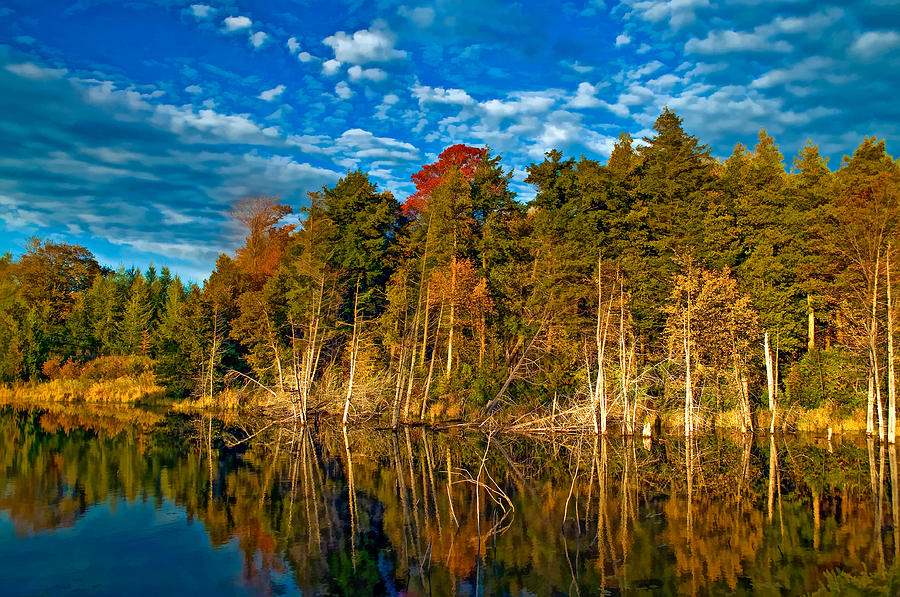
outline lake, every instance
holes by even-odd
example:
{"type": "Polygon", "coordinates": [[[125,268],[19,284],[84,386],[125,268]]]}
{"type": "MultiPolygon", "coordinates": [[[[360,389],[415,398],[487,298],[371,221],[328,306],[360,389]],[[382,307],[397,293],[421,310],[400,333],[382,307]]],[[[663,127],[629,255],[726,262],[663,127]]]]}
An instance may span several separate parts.
{"type": "Polygon", "coordinates": [[[738,437],[665,438],[651,442],[562,436],[538,439],[457,431],[350,429],[322,424],[309,430],[271,427],[163,412],[67,406],[0,409],[0,593],[6,595],[121,594],[330,595],[802,595],[816,590],[839,569],[864,582],[900,560],[897,452],[861,438],[756,437],[744,442],[738,437]]]}

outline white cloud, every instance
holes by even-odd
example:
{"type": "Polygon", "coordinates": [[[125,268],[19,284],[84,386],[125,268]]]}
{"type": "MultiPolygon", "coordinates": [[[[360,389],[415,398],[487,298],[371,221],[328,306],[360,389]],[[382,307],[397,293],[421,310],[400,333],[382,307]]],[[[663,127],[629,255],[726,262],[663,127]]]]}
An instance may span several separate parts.
{"type": "Polygon", "coordinates": [[[452,88],[446,89],[438,87],[436,88],[414,84],[411,91],[421,105],[430,103],[441,104],[470,105],[475,104],[475,101],[465,90],[452,88]]]}
{"type": "Polygon", "coordinates": [[[625,0],[624,4],[628,5],[639,18],[651,23],[667,21],[672,28],[679,29],[696,21],[696,10],[709,6],[709,0],[625,0]]]}
{"type": "Polygon", "coordinates": [[[251,44],[254,48],[259,48],[265,43],[269,36],[265,32],[257,31],[249,36],[249,40],[251,44]]]}
{"type": "Polygon", "coordinates": [[[622,33],[617,36],[615,40],[615,44],[617,47],[629,44],[631,41],[631,37],[625,33],[622,33]]]}
{"type": "Polygon", "coordinates": [[[200,19],[205,19],[209,17],[215,13],[216,9],[211,6],[206,5],[202,4],[192,4],[190,7],[191,12],[195,18],[200,19]]]}
{"type": "Polygon", "coordinates": [[[328,76],[332,76],[338,73],[341,67],[342,63],[335,59],[331,59],[324,62],[322,66],[322,73],[328,76]]]}
{"type": "Polygon", "coordinates": [[[350,35],[340,31],[324,39],[323,43],[331,47],[334,51],[336,60],[356,64],[363,64],[371,62],[385,62],[406,57],[406,52],[394,48],[395,36],[390,30],[381,25],[376,24],[370,29],[359,30],[350,35]]]}
{"type": "Polygon", "coordinates": [[[577,61],[571,62],[564,60],[559,63],[570,68],[574,71],[580,74],[585,74],[594,70],[594,66],[584,65],[577,61]]]}
{"type": "Polygon", "coordinates": [[[353,91],[346,82],[342,81],[337,83],[334,90],[335,94],[340,98],[344,100],[348,99],[354,95],[353,91]]]}
{"type": "Polygon", "coordinates": [[[541,92],[530,92],[526,93],[512,94],[513,99],[508,101],[493,99],[480,103],[479,106],[488,116],[500,119],[514,117],[529,114],[538,114],[543,113],[550,109],[556,101],[556,98],[541,92]]]}
{"type": "Polygon", "coordinates": [[[808,16],[794,17],[776,17],[770,25],[765,25],[759,28],[761,31],[771,31],[786,34],[810,34],[821,33],[822,30],[840,21],[845,15],[842,9],[832,7],[820,12],[814,13],[808,16]]]}
{"type": "Polygon", "coordinates": [[[752,82],[751,87],[764,89],[799,81],[813,81],[822,77],[825,72],[832,70],[834,63],[833,59],[817,56],[812,56],[801,61],[788,68],[770,70],[752,82]]]}
{"type": "Polygon", "coordinates": [[[596,96],[597,87],[586,82],[581,82],[578,87],[574,98],[569,102],[569,106],[576,108],[592,108],[601,106],[603,104],[596,96]]]}
{"type": "Polygon", "coordinates": [[[654,60],[633,70],[626,72],[625,75],[628,79],[640,79],[655,72],[664,66],[659,60],[654,60]]]}
{"type": "Polygon", "coordinates": [[[420,151],[410,143],[387,137],[378,137],[364,129],[355,128],[345,131],[335,142],[337,150],[344,154],[350,155],[354,159],[378,160],[386,162],[413,161],[420,159],[420,151]]]}
{"type": "Polygon", "coordinates": [[[7,64],[5,69],[21,77],[33,80],[45,80],[58,79],[62,77],[67,73],[67,69],[54,69],[42,67],[30,62],[16,64],[7,64]]]}
{"type": "Polygon", "coordinates": [[[401,6],[398,10],[398,14],[408,19],[418,27],[423,28],[430,26],[434,22],[435,16],[435,10],[430,7],[420,7],[410,8],[406,6],[401,6]]]}
{"type": "Polygon", "coordinates": [[[646,85],[653,88],[660,89],[670,88],[679,83],[685,82],[683,78],[673,74],[668,73],[646,82],[646,85]]]}
{"type": "Polygon", "coordinates": [[[282,94],[285,90],[285,85],[279,85],[275,87],[264,91],[259,94],[258,98],[264,101],[271,102],[282,94]]]}
{"type": "Polygon", "coordinates": [[[304,63],[311,62],[317,59],[309,53],[305,51],[298,53],[297,57],[299,61],[304,63]]]}
{"type": "Polygon", "coordinates": [[[373,117],[379,120],[387,120],[387,113],[389,109],[400,101],[399,95],[391,94],[387,94],[382,99],[381,103],[376,108],[373,117]]]}
{"type": "Polygon", "coordinates": [[[187,93],[195,95],[198,94],[202,93],[202,89],[200,86],[196,85],[192,85],[185,87],[184,91],[187,93]]]}
{"type": "Polygon", "coordinates": [[[368,68],[364,69],[358,65],[353,65],[348,70],[348,75],[352,81],[369,80],[369,81],[378,82],[382,81],[387,78],[387,74],[384,70],[377,68],[368,68]]]}
{"type": "Polygon", "coordinates": [[[237,31],[249,28],[253,25],[252,20],[245,16],[230,16],[223,19],[223,24],[226,31],[230,32],[237,31]]]}
{"type": "Polygon", "coordinates": [[[885,31],[869,31],[862,34],[855,40],[850,49],[851,54],[864,59],[870,59],[878,57],[890,51],[900,47],[900,33],[892,30],[885,31]]]}
{"type": "Polygon", "coordinates": [[[295,37],[290,37],[286,43],[288,49],[291,54],[295,54],[299,52],[300,48],[300,44],[297,41],[295,37]]]}
{"type": "Polygon", "coordinates": [[[685,45],[686,53],[711,54],[720,54],[734,52],[790,52],[793,48],[788,42],[781,40],[773,42],[767,35],[758,31],[750,32],[745,32],[729,30],[710,31],[705,39],[691,38],[685,45]]]}

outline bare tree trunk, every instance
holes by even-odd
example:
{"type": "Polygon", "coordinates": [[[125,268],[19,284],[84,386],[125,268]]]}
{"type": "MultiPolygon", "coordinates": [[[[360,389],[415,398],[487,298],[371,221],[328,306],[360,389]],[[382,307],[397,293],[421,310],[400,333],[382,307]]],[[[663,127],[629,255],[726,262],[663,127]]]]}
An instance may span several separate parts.
{"type": "Polygon", "coordinates": [[[298,413],[297,404],[297,400],[301,391],[301,384],[299,371],[300,363],[297,351],[297,346],[296,329],[294,323],[292,314],[288,311],[288,320],[291,331],[291,372],[293,377],[295,388],[295,392],[290,392],[290,401],[292,409],[292,413],[295,420],[299,417],[302,425],[304,422],[303,417],[298,413]]]}
{"type": "Polygon", "coordinates": [[[342,420],[343,425],[346,426],[348,422],[348,417],[353,388],[357,358],[359,340],[358,337],[358,298],[359,280],[357,280],[354,302],[354,316],[353,333],[351,343],[351,360],[349,380],[342,420]]]}
{"type": "Polygon", "coordinates": [[[878,278],[880,270],[880,247],[876,256],[876,267],[873,281],[872,304],[871,320],[869,337],[870,341],[870,355],[872,368],[874,395],[878,411],[877,415],[878,419],[878,434],[879,438],[884,439],[884,430],[883,411],[881,399],[880,379],[878,363],[877,342],[877,316],[876,309],[877,305],[878,283],[878,278]]]}
{"type": "Polygon", "coordinates": [[[807,295],[808,311],[808,350],[812,352],[815,348],[815,315],[811,293],[807,295]]]}
{"type": "Polygon", "coordinates": [[[218,309],[218,304],[214,304],[214,309],[213,318],[214,322],[212,343],[211,350],[209,368],[209,398],[211,404],[214,394],[214,377],[215,361],[218,350],[218,326],[219,322],[218,309]]]}
{"type": "Polygon", "coordinates": [[[614,293],[610,294],[610,302],[604,312],[602,296],[602,255],[598,255],[598,270],[597,277],[598,299],[596,330],[596,339],[598,367],[593,397],[595,401],[593,407],[595,432],[606,435],[609,410],[605,363],[605,350],[614,293]],[[599,425],[596,421],[598,406],[599,408],[599,425]]]}
{"type": "Polygon", "coordinates": [[[397,429],[399,425],[399,417],[401,408],[403,385],[403,376],[407,350],[405,337],[401,347],[399,362],[397,368],[394,399],[392,405],[392,419],[391,423],[392,429],[397,429]]]}
{"type": "Polygon", "coordinates": [[[605,393],[604,363],[603,346],[601,334],[602,320],[602,255],[598,255],[598,261],[597,280],[598,296],[596,320],[596,331],[595,336],[598,367],[594,390],[591,394],[592,398],[592,405],[593,423],[595,434],[606,434],[606,416],[605,393]],[[598,408],[601,412],[599,416],[602,421],[598,419],[598,408]]]}
{"type": "MultiPolygon", "coordinates": [[[[431,289],[430,284],[426,284],[426,295],[424,317],[423,336],[421,353],[419,361],[419,367],[424,368],[428,342],[430,299],[430,291],[431,289]]],[[[423,284],[424,282],[424,272],[423,274],[423,284]]]]}
{"type": "Polygon", "coordinates": [[[520,369],[525,363],[531,353],[533,347],[540,336],[543,332],[548,319],[548,312],[546,309],[542,315],[539,328],[524,349],[520,357],[515,364],[511,366],[508,376],[501,388],[490,402],[485,407],[486,412],[491,413],[496,409],[501,399],[512,382],[518,377],[518,373],[520,369]]]}
{"type": "Polygon", "coordinates": [[[423,395],[420,413],[420,420],[424,420],[426,411],[426,406],[430,391],[430,386],[432,381],[435,362],[438,349],[438,343],[440,328],[442,321],[444,307],[444,303],[442,300],[435,336],[434,344],[430,361],[429,368],[423,395]]]}
{"type": "Polygon", "coordinates": [[[741,411],[741,433],[753,432],[752,416],[750,412],[748,396],[747,396],[737,362],[737,355],[733,356],[734,364],[734,368],[735,382],[739,398],[739,403],[741,411]]]}
{"type": "Polygon", "coordinates": [[[626,354],[625,323],[625,304],[624,285],[622,279],[619,280],[620,298],[619,346],[620,368],[620,379],[623,401],[623,430],[626,435],[631,435],[633,430],[629,418],[628,368],[629,364],[626,354]]]}
{"type": "MultiPolygon", "coordinates": [[[[422,265],[420,277],[418,305],[421,305],[422,293],[423,287],[425,291],[424,327],[422,341],[422,347],[421,354],[419,358],[419,367],[424,368],[425,361],[428,343],[430,296],[431,285],[426,283],[426,270],[430,237],[431,236],[430,219],[430,214],[427,224],[425,247],[422,259],[422,265]]],[[[417,305],[417,313],[419,308],[417,305]]]]}
{"type": "Polygon", "coordinates": [[[870,436],[874,435],[874,391],[873,374],[872,355],[870,349],[869,354],[870,365],[867,377],[867,400],[866,423],[867,421],[866,433],[870,436]]]}
{"type": "Polygon", "coordinates": [[[683,343],[685,358],[686,369],[685,386],[685,391],[684,432],[686,437],[690,437],[694,434],[693,413],[693,394],[692,387],[690,338],[691,316],[691,304],[690,291],[688,291],[688,297],[687,306],[683,328],[683,343]]]}
{"type": "Polygon", "coordinates": [[[777,406],[775,392],[776,382],[774,373],[773,362],[769,342],[769,335],[767,330],[764,334],[764,354],[767,378],[768,403],[771,416],[770,427],[770,434],[774,434],[774,425],[777,406]]]}
{"type": "Polygon", "coordinates": [[[284,377],[282,364],[279,351],[277,345],[276,338],[268,311],[265,305],[260,301],[261,310],[265,318],[266,327],[269,344],[269,347],[272,351],[275,362],[278,375],[278,385],[279,391],[283,396],[284,392],[284,377]]]}
{"type": "Polygon", "coordinates": [[[457,270],[455,253],[451,266],[451,281],[449,323],[448,341],[447,350],[446,377],[449,378],[452,370],[453,347],[455,320],[455,308],[456,278],[457,270]]]}
{"type": "MultiPolygon", "coordinates": [[[[401,348],[397,368],[394,399],[392,405],[392,429],[397,429],[399,425],[399,418],[402,401],[404,381],[404,376],[406,356],[408,351],[407,344],[407,340],[410,335],[408,327],[408,316],[406,294],[406,280],[404,280],[404,323],[401,338],[401,348]]],[[[411,334],[413,341],[411,360],[415,360],[415,343],[417,335],[417,331],[413,330],[411,334]]],[[[416,320],[418,317],[418,313],[416,313],[416,320]]]]}
{"type": "MultiPolygon", "coordinates": [[[[894,444],[896,439],[896,394],[894,360],[893,331],[893,311],[890,266],[890,260],[891,246],[888,245],[886,268],[887,317],[888,347],[888,416],[887,439],[890,444],[894,444]]],[[[894,524],[899,524],[895,519],[894,524]]]]}

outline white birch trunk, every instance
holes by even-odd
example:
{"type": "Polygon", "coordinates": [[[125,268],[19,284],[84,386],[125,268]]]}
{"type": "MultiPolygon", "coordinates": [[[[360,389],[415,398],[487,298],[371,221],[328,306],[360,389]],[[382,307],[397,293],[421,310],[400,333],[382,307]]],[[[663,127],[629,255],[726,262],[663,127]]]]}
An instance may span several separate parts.
{"type": "Polygon", "coordinates": [[[692,368],[691,361],[690,338],[690,331],[691,305],[690,290],[688,290],[688,297],[687,306],[683,328],[683,345],[685,357],[686,372],[685,383],[685,395],[684,430],[686,438],[692,436],[694,432],[693,413],[692,368]]]}
{"type": "Polygon", "coordinates": [[[890,444],[894,444],[896,439],[896,397],[893,340],[893,311],[892,294],[890,270],[890,259],[891,247],[889,244],[887,253],[886,272],[887,316],[888,348],[888,416],[887,439],[890,444]]]}
{"type": "Polygon", "coordinates": [[[348,422],[349,411],[351,400],[354,382],[359,340],[358,339],[358,295],[359,281],[357,281],[354,303],[354,316],[353,333],[351,343],[351,362],[348,387],[342,419],[342,423],[345,427],[348,422]]]}
{"type": "Polygon", "coordinates": [[[768,402],[771,415],[770,428],[770,434],[774,434],[774,424],[776,411],[775,388],[776,383],[772,358],[769,341],[769,335],[767,331],[764,334],[764,356],[766,369],[767,379],[768,402]]]}

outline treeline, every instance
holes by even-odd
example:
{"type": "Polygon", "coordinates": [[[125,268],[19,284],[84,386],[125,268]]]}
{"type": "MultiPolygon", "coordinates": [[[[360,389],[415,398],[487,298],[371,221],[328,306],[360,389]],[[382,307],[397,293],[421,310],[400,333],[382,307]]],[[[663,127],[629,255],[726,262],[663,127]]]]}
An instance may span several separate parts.
{"type": "Polygon", "coordinates": [[[84,248],[34,240],[20,258],[0,261],[0,374],[5,382],[42,379],[48,367],[113,354],[145,354],[155,359],[157,376],[175,392],[216,399],[227,389],[251,385],[303,420],[311,410],[381,415],[393,422],[546,409],[558,424],[639,431],[650,414],[678,411],[685,431],[730,417],[735,427],[774,429],[800,410],[865,417],[868,431],[890,434],[894,426],[893,303],[900,167],[885,151],[884,142],[869,137],[832,172],[814,144],[805,145],[788,170],[774,140],[763,130],[753,150],[738,145],[726,161],[719,161],[666,109],[654,124],[655,135],[638,144],[622,133],[606,165],[553,152],[526,170],[537,194],[526,204],[509,188],[512,175],[489,150],[456,145],[412,176],[417,192],[401,203],[358,170],[310,196],[297,225],[285,224],[292,209],[269,197],[248,198],[235,205],[231,214],[247,227],[246,243],[232,256],[222,255],[203,286],[185,285],[166,271],[104,271],[84,248]]]}

